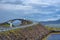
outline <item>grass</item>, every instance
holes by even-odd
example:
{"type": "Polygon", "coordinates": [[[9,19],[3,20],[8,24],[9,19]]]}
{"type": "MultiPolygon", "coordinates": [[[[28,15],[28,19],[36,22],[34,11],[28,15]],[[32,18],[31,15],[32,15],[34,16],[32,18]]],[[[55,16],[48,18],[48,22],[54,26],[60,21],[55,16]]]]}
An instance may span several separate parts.
{"type": "MultiPolygon", "coordinates": [[[[60,30],[60,28],[54,27],[45,26],[45,28],[49,30],[49,31],[60,30]]],[[[47,40],[48,37],[52,34],[60,34],[60,32],[54,32],[50,33],[45,37],[41,40],[47,40]]]]}
{"type": "Polygon", "coordinates": [[[55,27],[51,27],[45,26],[45,28],[51,31],[58,30],[60,30],[60,28],[55,27]]]}
{"type": "Polygon", "coordinates": [[[0,32],[0,36],[3,37],[7,37],[8,40],[11,40],[11,37],[9,36],[15,37],[17,37],[12,39],[15,39],[16,39],[16,40],[20,38],[18,37],[24,37],[25,32],[24,34],[23,31],[29,29],[27,30],[32,30],[32,27],[28,27],[26,28],[21,28],[13,29],[8,31],[2,32],[0,32]]]}
{"type": "Polygon", "coordinates": [[[1,26],[11,26],[8,24],[4,24],[1,26]]]}
{"type": "Polygon", "coordinates": [[[11,24],[3,23],[5,24],[0,24],[0,26],[5,27],[9,27],[10,25],[11,24]]]}

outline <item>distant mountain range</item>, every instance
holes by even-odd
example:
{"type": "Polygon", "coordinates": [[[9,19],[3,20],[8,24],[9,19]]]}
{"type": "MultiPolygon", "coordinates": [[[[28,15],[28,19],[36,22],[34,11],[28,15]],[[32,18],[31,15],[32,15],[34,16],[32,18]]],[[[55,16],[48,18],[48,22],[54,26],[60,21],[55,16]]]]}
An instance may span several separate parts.
{"type": "Polygon", "coordinates": [[[45,21],[39,22],[43,25],[51,26],[60,27],[60,18],[59,20],[51,21],[45,21]]]}
{"type": "Polygon", "coordinates": [[[43,21],[39,23],[46,24],[60,24],[60,18],[59,20],[51,21],[43,21]]]}

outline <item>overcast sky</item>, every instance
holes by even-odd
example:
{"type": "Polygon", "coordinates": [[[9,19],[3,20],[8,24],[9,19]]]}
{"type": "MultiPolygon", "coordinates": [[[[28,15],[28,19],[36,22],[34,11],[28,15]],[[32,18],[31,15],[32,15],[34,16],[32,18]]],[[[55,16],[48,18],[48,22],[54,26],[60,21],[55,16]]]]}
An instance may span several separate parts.
{"type": "Polygon", "coordinates": [[[37,21],[43,21],[56,20],[60,19],[60,0],[0,0],[0,21],[6,20],[9,19],[13,18],[11,19],[16,18],[24,18],[37,21]]]}

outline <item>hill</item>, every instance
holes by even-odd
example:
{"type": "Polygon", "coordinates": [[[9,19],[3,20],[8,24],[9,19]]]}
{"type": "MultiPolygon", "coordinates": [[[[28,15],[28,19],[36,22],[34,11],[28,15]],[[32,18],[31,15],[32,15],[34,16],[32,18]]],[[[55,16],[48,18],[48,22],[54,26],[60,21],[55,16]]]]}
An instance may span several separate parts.
{"type": "Polygon", "coordinates": [[[54,27],[60,27],[60,18],[59,20],[51,21],[44,21],[40,22],[41,24],[54,27]]]}
{"type": "Polygon", "coordinates": [[[60,24],[60,18],[59,20],[51,21],[43,21],[39,23],[46,24],[60,24]]]}
{"type": "Polygon", "coordinates": [[[38,24],[28,27],[24,28],[20,28],[8,31],[2,32],[0,32],[0,40],[42,40],[42,38],[43,38],[50,32],[48,30],[44,28],[44,26],[38,23],[38,24]]]}

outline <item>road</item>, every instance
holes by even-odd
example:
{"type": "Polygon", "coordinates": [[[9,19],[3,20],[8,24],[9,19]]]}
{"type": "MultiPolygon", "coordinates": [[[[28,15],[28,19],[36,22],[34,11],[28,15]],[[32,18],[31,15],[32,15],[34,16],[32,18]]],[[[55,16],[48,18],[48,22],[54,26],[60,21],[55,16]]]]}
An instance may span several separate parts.
{"type": "Polygon", "coordinates": [[[0,32],[12,30],[12,29],[23,28],[32,26],[37,24],[39,23],[35,23],[34,21],[34,23],[22,26],[14,27],[11,28],[11,27],[6,28],[0,27],[0,32]]]}

